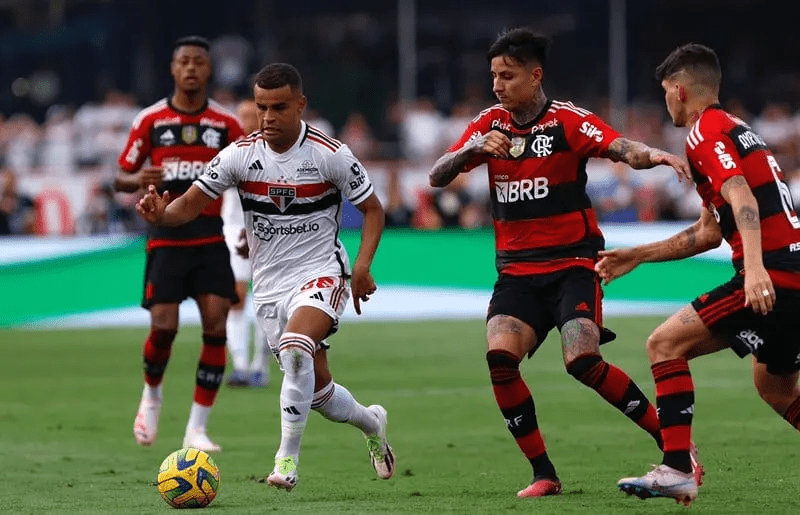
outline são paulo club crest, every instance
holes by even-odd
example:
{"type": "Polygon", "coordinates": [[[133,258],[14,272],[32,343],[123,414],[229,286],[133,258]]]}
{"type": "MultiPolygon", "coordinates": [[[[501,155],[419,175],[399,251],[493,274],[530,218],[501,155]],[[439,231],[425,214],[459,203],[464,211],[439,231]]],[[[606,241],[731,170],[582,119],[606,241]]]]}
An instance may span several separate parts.
{"type": "Polygon", "coordinates": [[[286,186],[269,186],[268,195],[272,201],[280,210],[282,213],[291,204],[296,197],[296,190],[294,187],[286,186]]]}

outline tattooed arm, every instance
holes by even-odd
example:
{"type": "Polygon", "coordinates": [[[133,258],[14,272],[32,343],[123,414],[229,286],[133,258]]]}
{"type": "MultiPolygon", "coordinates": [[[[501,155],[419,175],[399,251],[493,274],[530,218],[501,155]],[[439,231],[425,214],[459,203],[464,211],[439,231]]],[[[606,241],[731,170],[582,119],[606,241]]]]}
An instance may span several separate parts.
{"type": "Polygon", "coordinates": [[[479,154],[486,154],[503,158],[508,157],[508,151],[512,144],[506,135],[493,130],[470,141],[460,149],[446,154],[437,160],[429,174],[429,182],[432,187],[444,187],[454,180],[472,158],[479,154]]]}
{"type": "Polygon", "coordinates": [[[700,219],[690,227],[667,239],[630,248],[619,248],[599,252],[598,257],[601,258],[594,267],[605,284],[631,271],[641,263],[677,260],[696,255],[719,246],[722,240],[722,232],[713,215],[709,210],[704,209],[701,213],[700,219]]]}
{"type": "Polygon", "coordinates": [[[732,209],[736,226],[741,237],[744,262],[744,277],[745,305],[751,305],[755,312],[766,313],[772,309],[775,297],[774,288],[770,278],[764,266],[761,239],[761,225],[758,204],[751,190],[744,177],[740,175],[735,175],[724,182],[721,188],[721,194],[730,205],[732,209]]]}
{"type": "Polygon", "coordinates": [[[683,159],[662,150],[650,147],[643,143],[625,138],[619,137],[610,144],[608,150],[608,155],[610,159],[616,162],[621,161],[627,163],[631,168],[638,169],[643,169],[652,168],[658,165],[666,165],[674,168],[680,180],[686,179],[691,181],[691,176],[688,164],[683,159]]]}

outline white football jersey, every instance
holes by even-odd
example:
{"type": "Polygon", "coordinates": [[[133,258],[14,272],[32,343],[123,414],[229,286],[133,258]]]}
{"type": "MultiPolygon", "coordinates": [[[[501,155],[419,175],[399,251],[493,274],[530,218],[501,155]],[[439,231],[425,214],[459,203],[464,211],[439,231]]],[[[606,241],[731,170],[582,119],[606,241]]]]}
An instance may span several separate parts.
{"type": "Polygon", "coordinates": [[[300,283],[317,277],[350,275],[349,258],[338,236],[341,225],[343,194],[354,206],[364,201],[373,193],[373,187],[363,166],[353,155],[347,146],[302,122],[300,136],[290,149],[282,153],[273,152],[259,132],[226,146],[207,166],[203,174],[193,183],[205,193],[216,200],[228,187],[237,187],[241,197],[253,268],[253,294],[256,301],[274,300],[300,283]]]}

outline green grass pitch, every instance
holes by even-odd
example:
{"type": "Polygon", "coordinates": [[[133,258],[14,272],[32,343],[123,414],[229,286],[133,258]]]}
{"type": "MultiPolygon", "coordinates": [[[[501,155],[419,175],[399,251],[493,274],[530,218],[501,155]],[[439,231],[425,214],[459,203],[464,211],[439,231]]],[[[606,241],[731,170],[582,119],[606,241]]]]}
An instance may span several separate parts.
{"type": "MultiPolygon", "coordinates": [[[[336,380],[349,388],[363,404],[382,403],[389,412],[389,438],[397,454],[398,471],[389,482],[375,479],[360,432],[350,426],[332,423],[312,412],[303,442],[298,487],[291,493],[277,491],[258,481],[268,473],[279,438],[278,392],[281,377],[273,362],[272,384],[265,390],[233,390],[223,386],[210,422],[209,433],[225,450],[215,457],[221,471],[221,487],[209,513],[451,513],[624,514],[683,513],[684,508],[664,499],[639,500],[616,491],[615,482],[622,476],[643,474],[661,458],[650,437],[564,371],[558,344],[552,333],[537,355],[523,364],[523,373],[533,393],[543,434],[565,489],[561,497],[517,500],[514,492],[530,483],[530,469],[506,429],[493,399],[484,360],[484,328],[481,320],[346,324],[332,340],[331,367],[336,380]]],[[[47,331],[0,331],[0,472],[0,513],[169,513],[153,484],[162,459],[180,446],[189,409],[199,345],[199,328],[189,327],[179,331],[164,385],[165,394],[158,441],[150,448],[138,448],[132,436],[132,424],[141,391],[141,345],[147,329],[47,331]]],[[[750,376],[750,363],[726,351],[691,363],[697,389],[694,434],[708,473],[691,512],[705,514],[800,513],[800,436],[757,398],[750,376]]],[[[617,318],[606,323],[621,336],[603,349],[606,359],[624,368],[653,399],[653,384],[642,343],[660,318],[617,318]]]]}

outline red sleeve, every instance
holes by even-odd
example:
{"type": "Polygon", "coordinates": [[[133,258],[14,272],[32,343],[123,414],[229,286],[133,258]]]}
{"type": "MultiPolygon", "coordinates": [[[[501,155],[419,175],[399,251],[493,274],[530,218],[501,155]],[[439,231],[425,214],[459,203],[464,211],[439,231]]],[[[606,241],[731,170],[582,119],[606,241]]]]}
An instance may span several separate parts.
{"type": "MultiPolygon", "coordinates": [[[[452,145],[448,148],[448,152],[453,152],[458,150],[465,146],[468,142],[489,132],[491,124],[489,112],[483,112],[471,121],[459,139],[452,145]]],[[[464,167],[465,172],[471,170],[476,167],[485,162],[487,156],[480,154],[471,159],[464,167]]]]}
{"type": "MultiPolygon", "coordinates": [[[[734,145],[726,135],[716,131],[709,132],[693,139],[690,144],[688,138],[686,148],[687,158],[692,166],[708,178],[715,193],[720,194],[722,185],[731,177],[744,174],[740,159],[734,145]]],[[[690,134],[690,140],[696,131],[694,128],[690,134]]]]}
{"type": "Polygon", "coordinates": [[[559,109],[565,131],[566,137],[571,149],[585,157],[597,157],[602,158],[608,156],[608,147],[614,140],[620,137],[619,133],[598,116],[591,112],[569,104],[570,107],[559,109]]]}
{"type": "Polygon", "coordinates": [[[246,136],[240,121],[236,119],[232,119],[230,122],[229,133],[229,143],[237,141],[242,138],[246,136]]]}
{"type": "Polygon", "coordinates": [[[129,173],[133,173],[140,169],[144,162],[151,152],[150,134],[151,120],[147,117],[136,119],[130,132],[127,143],[118,158],[118,163],[121,169],[129,173]]]}

